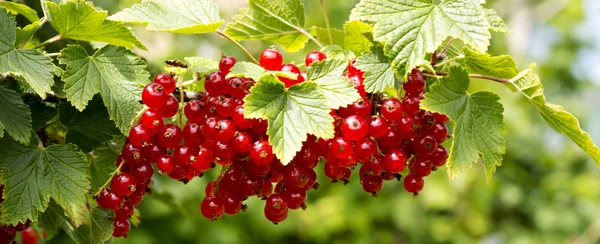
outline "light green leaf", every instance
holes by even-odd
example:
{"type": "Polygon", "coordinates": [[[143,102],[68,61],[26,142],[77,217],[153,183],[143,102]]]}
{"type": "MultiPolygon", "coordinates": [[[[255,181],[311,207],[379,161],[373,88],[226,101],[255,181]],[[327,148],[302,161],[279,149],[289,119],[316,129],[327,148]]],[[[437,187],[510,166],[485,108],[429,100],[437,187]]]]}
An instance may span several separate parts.
{"type": "Polygon", "coordinates": [[[24,144],[28,144],[30,141],[32,129],[32,121],[31,112],[28,106],[23,101],[18,93],[13,90],[0,87],[0,138],[2,138],[5,129],[12,138],[24,144]]]}
{"type": "Polygon", "coordinates": [[[293,86],[288,89],[285,88],[284,84],[273,75],[269,75],[262,78],[256,85],[251,88],[251,93],[244,98],[244,115],[248,118],[264,119],[268,120],[268,128],[267,133],[269,137],[269,142],[273,147],[273,151],[284,165],[289,163],[294,157],[296,152],[300,150],[309,133],[321,138],[327,139],[334,137],[333,118],[329,113],[330,109],[326,104],[326,100],[323,94],[318,91],[318,86],[315,82],[307,81],[293,86]]]}
{"type": "Polygon", "coordinates": [[[36,21],[22,28],[18,27],[17,26],[16,33],[16,40],[14,46],[16,48],[18,48],[23,44],[30,40],[38,29],[39,27],[40,21],[36,21]]]}
{"type": "Polygon", "coordinates": [[[1,2],[0,3],[0,8],[4,8],[8,10],[10,13],[19,14],[23,15],[26,18],[31,22],[33,23],[40,20],[39,19],[39,18],[36,11],[28,6],[23,4],[21,4],[14,2],[3,1],[1,2]]]}
{"type": "Polygon", "coordinates": [[[425,58],[426,53],[432,52],[449,36],[461,39],[468,45],[480,52],[486,52],[491,35],[489,30],[490,26],[486,19],[484,10],[480,5],[480,1],[474,0],[444,0],[439,4],[435,4],[430,0],[363,0],[352,10],[351,19],[375,22],[373,33],[376,41],[386,43],[384,49],[386,56],[390,57],[392,67],[398,74],[403,76],[416,66],[421,66],[431,69],[431,65],[425,58]]]}
{"type": "Polygon", "coordinates": [[[503,118],[503,106],[498,102],[500,97],[494,93],[482,91],[471,94],[467,92],[470,81],[468,74],[464,69],[455,66],[450,68],[449,76],[441,79],[432,85],[421,102],[421,108],[430,111],[445,114],[453,121],[452,130],[454,139],[451,146],[447,165],[450,177],[455,177],[461,172],[468,169],[481,157],[486,174],[486,178],[489,182],[496,169],[502,162],[502,156],[506,149],[504,136],[507,131],[503,118]]]}
{"type": "Polygon", "coordinates": [[[136,4],[109,17],[108,19],[113,20],[139,24],[148,24],[147,29],[151,31],[162,31],[186,34],[196,34],[214,32],[220,27],[223,22],[219,15],[219,11],[217,6],[213,1],[207,0],[145,0],[140,4],[136,4]]]}
{"type": "Polygon", "coordinates": [[[366,38],[364,34],[372,31],[374,27],[358,20],[350,21],[344,24],[345,36],[345,43],[344,47],[352,51],[358,56],[364,52],[369,51],[373,44],[370,40],[366,38]]]}
{"type": "Polygon", "coordinates": [[[35,222],[41,212],[45,211],[51,198],[65,210],[67,216],[78,226],[83,219],[86,208],[86,195],[90,189],[88,166],[84,154],[79,151],[76,146],[70,144],[64,145],[53,145],[47,148],[39,148],[36,142],[28,146],[22,145],[4,136],[0,141],[0,166],[2,170],[5,187],[3,196],[5,200],[1,207],[2,217],[2,223],[9,224],[15,224],[19,222],[24,222],[28,219],[35,222]]]}
{"type": "Polygon", "coordinates": [[[105,19],[107,16],[107,11],[97,11],[89,2],[82,0],[74,0],[60,5],[50,1],[45,2],[48,10],[49,20],[54,29],[60,34],[62,38],[86,41],[92,41],[105,42],[113,45],[126,47],[131,49],[136,46],[144,50],[147,50],[143,44],[135,37],[130,29],[126,27],[122,23],[105,19]]]}
{"type": "Polygon", "coordinates": [[[329,60],[330,59],[337,59],[348,60],[352,59],[356,57],[354,53],[350,50],[344,49],[341,46],[333,44],[335,45],[329,45],[322,48],[321,51],[325,53],[329,60]]]}
{"type": "Polygon", "coordinates": [[[99,97],[92,99],[86,108],[82,113],[68,103],[61,103],[59,106],[58,111],[61,124],[67,127],[67,133],[65,139],[66,143],[72,143],[76,145],[84,152],[89,152],[101,145],[101,143],[111,139],[121,132],[115,126],[114,122],[110,120],[106,108],[99,97]]]}
{"type": "Polygon", "coordinates": [[[518,74],[517,66],[512,57],[508,55],[496,56],[492,56],[486,53],[479,53],[465,46],[463,49],[464,55],[464,59],[457,61],[460,63],[466,68],[469,73],[472,73],[486,75],[502,78],[512,78],[518,74]]]}
{"type": "MultiPolygon", "coordinates": [[[[312,27],[309,32],[310,33],[316,37],[321,43],[325,43],[329,44],[330,40],[328,32],[326,28],[318,27],[312,27]]],[[[335,45],[344,46],[345,44],[345,35],[346,35],[343,30],[338,29],[334,28],[330,28],[332,39],[333,39],[331,45],[335,45]]]]}
{"type": "Polygon", "coordinates": [[[401,83],[397,82],[390,64],[381,47],[376,47],[372,48],[372,52],[366,53],[358,57],[355,65],[358,69],[366,71],[364,77],[365,78],[364,82],[365,90],[370,93],[385,92],[387,87],[398,89],[401,83]]]}
{"type": "Polygon", "coordinates": [[[513,89],[517,90],[529,100],[535,108],[539,110],[542,116],[551,127],[558,132],[568,137],[584,151],[600,166],[600,149],[595,145],[590,136],[590,135],[581,128],[578,120],[570,113],[564,110],[562,106],[552,104],[547,101],[544,92],[539,76],[533,72],[534,64],[529,69],[522,72],[512,79],[508,86],[513,89]]]}
{"type": "Polygon", "coordinates": [[[142,107],[139,101],[142,89],[138,84],[148,84],[149,74],[145,69],[146,63],[129,50],[121,47],[107,46],[96,51],[93,56],[89,56],[85,49],[78,45],[71,45],[61,50],[61,54],[58,58],[60,63],[66,65],[66,69],[63,78],[68,99],[78,110],[83,111],[94,95],[100,93],[110,116],[122,133],[127,134],[130,128],[130,122],[142,107]]]}
{"type": "Polygon", "coordinates": [[[302,49],[308,40],[308,37],[304,34],[305,30],[303,28],[305,23],[304,6],[300,0],[279,0],[275,1],[269,0],[249,0],[249,4],[250,8],[242,8],[239,14],[233,17],[232,21],[228,24],[224,32],[237,40],[266,40],[273,41],[282,46],[287,52],[294,52],[302,49]]]}
{"type": "Polygon", "coordinates": [[[22,76],[36,93],[42,98],[46,99],[46,93],[51,91],[51,88],[54,83],[53,78],[53,73],[55,68],[51,58],[36,50],[20,50],[15,48],[16,40],[16,26],[15,17],[7,12],[5,8],[0,8],[0,75],[7,76],[11,75],[18,76],[22,76]]]}
{"type": "Polygon", "coordinates": [[[219,62],[215,60],[203,57],[188,57],[184,58],[188,64],[188,69],[192,70],[193,72],[197,72],[205,74],[211,72],[218,71],[219,62]]]}
{"type": "Polygon", "coordinates": [[[286,78],[296,80],[298,76],[290,72],[274,71],[269,71],[254,63],[249,62],[245,62],[237,62],[231,70],[227,77],[247,77],[252,79],[256,81],[260,80],[264,76],[270,74],[286,78]]]}
{"type": "Polygon", "coordinates": [[[497,14],[495,10],[491,9],[484,9],[485,15],[487,20],[490,25],[490,30],[497,32],[506,33],[507,33],[511,34],[512,32],[504,22],[497,14]]]}
{"type": "Polygon", "coordinates": [[[361,98],[360,95],[348,78],[342,76],[348,65],[348,61],[340,59],[327,59],[318,62],[314,62],[307,68],[307,80],[315,82],[327,101],[327,106],[333,109],[338,109],[339,107],[343,107],[356,101],[361,98]]]}

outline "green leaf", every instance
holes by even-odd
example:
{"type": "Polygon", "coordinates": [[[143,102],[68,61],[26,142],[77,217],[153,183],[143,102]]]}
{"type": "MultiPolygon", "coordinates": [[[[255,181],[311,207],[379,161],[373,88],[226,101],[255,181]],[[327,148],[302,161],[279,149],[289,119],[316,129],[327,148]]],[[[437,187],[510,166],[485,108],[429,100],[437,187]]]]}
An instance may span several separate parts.
{"type": "Polygon", "coordinates": [[[216,71],[218,71],[219,62],[212,59],[207,58],[203,57],[188,57],[184,58],[188,64],[188,69],[192,70],[193,72],[197,72],[205,74],[216,71]]]}
{"type": "Polygon", "coordinates": [[[85,110],[81,112],[79,111],[68,103],[60,103],[58,111],[61,124],[67,127],[66,142],[75,144],[84,152],[90,152],[96,147],[100,146],[102,142],[108,141],[120,132],[115,126],[114,122],[110,120],[106,108],[99,97],[92,99],[85,110]]]}
{"type": "Polygon", "coordinates": [[[390,64],[381,47],[374,47],[371,52],[366,53],[358,57],[355,65],[358,69],[366,71],[364,77],[365,78],[364,82],[365,90],[370,93],[385,92],[388,87],[397,89],[401,85],[396,80],[395,76],[390,64]]]}
{"type": "Polygon", "coordinates": [[[348,78],[342,76],[348,65],[348,61],[340,59],[333,59],[329,58],[322,61],[312,63],[307,70],[307,80],[313,81],[318,85],[318,89],[324,96],[327,101],[327,106],[333,109],[338,109],[339,107],[343,107],[356,101],[361,98],[360,95],[348,78]]]}
{"type": "Polygon", "coordinates": [[[529,69],[522,72],[512,79],[509,87],[518,91],[528,99],[535,108],[539,110],[542,116],[551,127],[558,132],[568,137],[584,151],[600,166],[600,149],[593,142],[589,134],[582,129],[577,118],[567,111],[561,106],[552,104],[547,101],[544,92],[539,76],[533,72],[534,64],[529,69]]]}
{"type": "Polygon", "coordinates": [[[16,26],[15,17],[7,12],[4,8],[0,8],[0,75],[7,76],[11,75],[18,76],[22,76],[37,94],[44,99],[46,98],[46,93],[51,91],[53,83],[53,72],[55,68],[51,58],[36,50],[20,50],[15,48],[16,40],[16,26]]]}
{"type": "Polygon", "coordinates": [[[23,44],[30,40],[33,36],[40,26],[40,21],[36,21],[24,27],[23,28],[17,27],[16,32],[16,40],[14,46],[16,48],[18,48],[23,44]]]}
{"type": "Polygon", "coordinates": [[[102,187],[105,182],[111,177],[111,173],[115,171],[116,167],[116,162],[119,155],[113,148],[104,145],[94,149],[92,153],[93,156],[88,157],[91,163],[91,167],[90,172],[92,177],[91,178],[92,192],[95,192],[102,187]]]}
{"type": "Polygon", "coordinates": [[[486,53],[479,53],[465,46],[463,49],[464,55],[464,59],[457,61],[464,66],[467,70],[470,73],[486,75],[502,78],[506,78],[508,79],[512,78],[518,74],[517,66],[512,57],[508,55],[496,56],[492,56],[486,53]]]}
{"type": "Polygon", "coordinates": [[[273,147],[273,151],[284,165],[289,163],[302,146],[302,142],[306,140],[309,133],[321,138],[327,139],[334,137],[333,118],[329,113],[330,109],[326,104],[326,100],[323,94],[318,91],[318,86],[315,82],[307,81],[293,86],[288,89],[285,88],[284,84],[273,75],[269,75],[262,78],[256,85],[251,88],[251,93],[244,98],[244,115],[248,118],[264,119],[268,120],[268,126],[267,133],[269,136],[269,142],[273,147]]]}
{"type": "MultiPolygon", "coordinates": [[[[318,27],[312,27],[309,32],[310,33],[316,37],[321,43],[330,43],[330,40],[328,32],[326,28],[318,27]]],[[[342,30],[334,28],[330,28],[332,39],[333,39],[331,45],[335,45],[344,46],[345,44],[345,32],[342,30]]]]}
{"type": "Polygon", "coordinates": [[[352,59],[356,57],[354,53],[350,50],[344,49],[341,46],[333,44],[335,45],[329,45],[322,48],[321,51],[325,53],[329,60],[330,59],[339,59],[348,60],[352,59]]]}
{"type": "Polygon", "coordinates": [[[4,134],[5,129],[12,138],[24,144],[28,144],[31,138],[32,126],[32,121],[31,112],[28,106],[23,101],[20,95],[13,90],[0,87],[0,138],[2,138],[4,134]]]}
{"type": "Polygon", "coordinates": [[[2,212],[1,221],[6,224],[15,224],[19,222],[24,222],[28,219],[35,222],[41,212],[45,211],[51,198],[57,202],[65,211],[67,216],[78,226],[82,221],[86,207],[86,195],[90,189],[88,164],[83,153],[78,150],[76,146],[70,144],[64,145],[53,145],[47,148],[40,148],[34,143],[28,146],[22,145],[6,137],[0,140],[0,166],[5,184],[5,188],[3,196],[5,200],[1,208],[2,212]]]}
{"type": "Polygon", "coordinates": [[[480,52],[486,52],[491,35],[489,30],[490,26],[485,17],[485,13],[478,0],[444,0],[439,4],[435,4],[430,0],[363,0],[352,10],[351,19],[370,21],[375,23],[373,32],[375,40],[386,43],[384,49],[386,56],[390,57],[392,67],[398,74],[403,76],[416,66],[422,66],[426,68],[432,68],[425,58],[426,53],[435,51],[438,46],[449,36],[461,39],[468,45],[480,52]]]}
{"type": "Polygon", "coordinates": [[[507,131],[503,118],[503,106],[497,101],[501,98],[494,93],[483,91],[470,94],[467,91],[470,81],[468,74],[464,69],[455,66],[450,68],[449,76],[441,79],[432,85],[421,102],[421,108],[430,111],[448,115],[453,122],[452,129],[454,139],[450,148],[450,153],[447,166],[450,177],[455,177],[461,172],[471,167],[473,163],[478,161],[480,156],[484,166],[488,182],[497,168],[502,162],[502,156],[506,149],[504,136],[507,131]]]}
{"type": "Polygon", "coordinates": [[[254,63],[248,62],[241,62],[237,62],[231,70],[227,77],[247,77],[252,79],[256,81],[260,80],[264,75],[272,74],[286,78],[295,80],[299,77],[291,72],[273,71],[269,71],[258,65],[254,63]]]}
{"type": "Polygon", "coordinates": [[[373,30],[373,26],[365,23],[358,20],[350,21],[344,24],[345,36],[345,43],[344,47],[352,51],[357,55],[359,55],[370,50],[370,49],[373,44],[370,40],[366,38],[365,33],[371,32],[373,30]]]}
{"type": "Polygon", "coordinates": [[[63,210],[58,205],[53,202],[51,202],[46,212],[43,213],[40,217],[40,223],[45,232],[48,234],[48,239],[52,238],[58,231],[59,227],[63,229],[68,236],[76,243],[91,243],[104,244],[112,238],[113,225],[112,225],[114,217],[111,210],[102,209],[98,207],[91,209],[86,209],[87,214],[84,223],[77,228],[66,218],[63,210]]]}
{"type": "Polygon", "coordinates": [[[56,117],[57,113],[57,109],[51,105],[50,106],[45,102],[37,100],[33,100],[26,103],[31,111],[32,123],[32,127],[35,132],[45,127],[56,117]]]}
{"type": "Polygon", "coordinates": [[[39,19],[39,18],[36,11],[28,6],[26,5],[13,2],[3,1],[4,2],[0,2],[0,8],[4,8],[9,11],[8,12],[16,14],[21,14],[31,22],[33,23],[40,20],[39,19]]]}
{"type": "Polygon", "coordinates": [[[60,5],[50,1],[45,1],[48,11],[49,17],[49,21],[56,31],[60,34],[62,38],[85,41],[92,41],[105,42],[113,45],[126,47],[131,49],[135,46],[143,50],[147,50],[143,44],[134,36],[131,30],[122,23],[105,19],[107,16],[107,11],[97,11],[89,2],[82,0],[74,0],[60,5]]]}
{"type": "Polygon", "coordinates": [[[486,19],[490,25],[490,30],[497,32],[506,33],[513,33],[510,30],[501,18],[497,15],[496,11],[491,9],[484,9],[486,19]]]}
{"type": "Polygon", "coordinates": [[[221,26],[224,21],[220,18],[218,7],[213,1],[207,0],[145,0],[140,4],[136,4],[109,17],[108,19],[138,24],[148,24],[147,29],[151,31],[158,31],[171,32],[185,34],[196,34],[214,32],[221,26]]]}
{"type": "Polygon", "coordinates": [[[139,101],[142,89],[138,84],[148,83],[149,73],[145,70],[146,66],[145,62],[135,55],[129,50],[121,47],[107,46],[96,51],[93,56],[89,56],[85,49],[78,45],[71,45],[61,50],[61,54],[58,58],[60,63],[66,65],[66,69],[63,78],[68,99],[78,110],[83,111],[95,94],[100,93],[110,116],[122,133],[127,134],[130,128],[130,122],[142,107],[139,101]]]}
{"type": "Polygon", "coordinates": [[[266,40],[273,41],[282,46],[287,52],[294,52],[302,49],[308,40],[308,37],[302,32],[306,32],[303,28],[305,23],[304,6],[300,0],[279,0],[275,1],[269,0],[249,0],[249,4],[250,8],[242,8],[239,14],[233,17],[232,21],[228,24],[224,32],[237,40],[266,40]]]}

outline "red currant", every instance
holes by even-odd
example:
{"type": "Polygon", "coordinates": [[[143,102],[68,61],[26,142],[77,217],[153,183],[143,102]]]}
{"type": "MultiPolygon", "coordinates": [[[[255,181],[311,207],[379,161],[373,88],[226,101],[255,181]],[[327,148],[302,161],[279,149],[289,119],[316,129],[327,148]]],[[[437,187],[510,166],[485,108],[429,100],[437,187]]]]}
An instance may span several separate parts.
{"type": "Polygon", "coordinates": [[[236,63],[237,62],[235,58],[231,56],[223,56],[220,61],[219,64],[219,69],[222,73],[227,74],[229,73],[231,69],[236,63]]]}
{"type": "Polygon", "coordinates": [[[301,78],[300,73],[301,73],[299,69],[296,65],[292,64],[286,64],[281,67],[281,71],[284,72],[289,72],[295,75],[297,79],[291,79],[280,76],[278,78],[285,84],[286,88],[288,88],[303,81],[301,78]]]}
{"type": "Polygon", "coordinates": [[[174,92],[176,88],[177,84],[176,80],[171,77],[170,75],[163,73],[161,73],[154,77],[153,82],[158,84],[162,86],[164,90],[165,94],[170,94],[174,92]]]}
{"type": "Polygon", "coordinates": [[[168,155],[169,154],[165,154],[160,156],[159,156],[157,160],[156,161],[156,165],[159,170],[163,172],[168,173],[172,171],[175,166],[174,160],[173,160],[172,156],[168,155]]]}
{"type": "Polygon", "coordinates": [[[161,128],[164,124],[163,118],[158,109],[153,109],[151,108],[147,110],[142,114],[140,121],[143,126],[151,130],[157,129],[161,128]]]}
{"type": "Polygon", "coordinates": [[[388,120],[393,121],[395,121],[401,118],[403,111],[401,102],[394,98],[390,98],[383,101],[381,107],[381,115],[388,120]]]}
{"type": "Polygon", "coordinates": [[[136,187],[136,183],[135,179],[132,174],[125,173],[121,173],[112,178],[110,186],[111,186],[112,192],[113,192],[118,195],[124,197],[128,196],[135,191],[136,187]]]}
{"type": "Polygon", "coordinates": [[[407,158],[405,153],[401,150],[397,149],[394,149],[387,152],[383,160],[385,168],[390,172],[394,173],[398,173],[403,171],[405,167],[407,158]]]}
{"type": "Polygon", "coordinates": [[[346,138],[352,141],[357,141],[363,139],[367,135],[368,131],[368,126],[366,120],[362,117],[357,116],[353,115],[346,118],[343,122],[341,127],[342,133],[346,138]]]}
{"type": "Polygon", "coordinates": [[[351,142],[347,139],[343,137],[338,137],[332,140],[330,151],[332,155],[340,159],[344,159],[349,157],[352,152],[352,146],[351,142]]]}
{"type": "Polygon", "coordinates": [[[283,57],[281,53],[277,50],[273,48],[272,48],[264,50],[260,56],[260,65],[264,68],[268,70],[275,71],[280,70],[281,67],[283,62],[283,57]]]}
{"type": "Polygon", "coordinates": [[[160,144],[166,148],[173,148],[180,144],[181,141],[183,137],[183,132],[174,124],[166,124],[160,131],[158,135],[158,140],[160,144]]]}
{"type": "Polygon", "coordinates": [[[176,115],[178,111],[179,107],[179,102],[174,95],[170,95],[165,98],[165,100],[164,105],[158,108],[158,109],[163,118],[170,118],[176,115]]]}
{"type": "Polygon", "coordinates": [[[128,219],[126,218],[115,218],[113,222],[114,229],[113,230],[113,237],[119,237],[126,236],[126,235],[130,230],[130,223],[128,219]]]}
{"type": "Polygon", "coordinates": [[[327,58],[325,54],[322,52],[316,50],[308,53],[305,59],[305,67],[309,67],[313,62],[316,62],[321,61],[327,58]]]}
{"type": "Polygon", "coordinates": [[[215,161],[215,157],[212,151],[203,147],[201,148],[200,148],[197,157],[196,155],[196,159],[192,164],[192,166],[197,170],[202,172],[208,170],[213,167],[213,162],[215,161]]]}
{"type": "Polygon", "coordinates": [[[253,146],[250,150],[250,157],[253,162],[260,165],[264,164],[268,164],[273,160],[274,156],[271,145],[269,144],[267,140],[260,140],[255,142],[253,146]]]}
{"type": "Polygon", "coordinates": [[[163,87],[159,84],[155,83],[152,83],[145,86],[142,92],[142,100],[145,105],[151,108],[159,108],[163,106],[165,102],[166,94],[163,87]]]}
{"type": "Polygon", "coordinates": [[[414,174],[408,174],[404,179],[404,187],[406,191],[416,194],[421,191],[424,185],[424,181],[422,177],[414,174]]]}
{"type": "Polygon", "coordinates": [[[369,136],[376,138],[379,138],[387,134],[388,130],[388,124],[387,120],[380,116],[376,115],[377,116],[372,116],[370,120],[368,131],[369,136]]]}

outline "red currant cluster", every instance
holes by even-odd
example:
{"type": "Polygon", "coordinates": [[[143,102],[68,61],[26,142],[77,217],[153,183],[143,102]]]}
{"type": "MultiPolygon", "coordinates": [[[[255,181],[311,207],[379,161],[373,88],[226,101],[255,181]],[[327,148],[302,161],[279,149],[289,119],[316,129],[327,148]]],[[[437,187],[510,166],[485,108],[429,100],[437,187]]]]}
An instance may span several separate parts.
{"type": "Polygon", "coordinates": [[[347,75],[353,82],[363,98],[348,106],[331,113],[335,119],[336,136],[332,141],[316,142],[330,149],[322,155],[327,160],[324,167],[324,174],[335,181],[341,180],[347,182],[351,175],[351,170],[361,163],[359,174],[362,186],[365,191],[374,195],[382,189],[384,180],[401,179],[399,173],[404,171],[408,164],[409,169],[408,174],[404,179],[404,188],[409,192],[416,194],[423,188],[423,177],[427,176],[435,169],[445,164],[448,154],[447,150],[440,144],[447,139],[448,133],[445,123],[448,119],[445,115],[431,113],[419,109],[419,103],[423,96],[425,88],[425,80],[419,70],[413,70],[407,82],[403,84],[405,95],[403,99],[390,98],[384,99],[376,94],[366,94],[362,83],[364,79],[364,72],[356,68],[353,60],[349,65],[347,75]]]}
{"type": "MultiPolygon", "coordinates": [[[[17,232],[20,232],[25,231],[30,229],[30,224],[32,223],[28,220],[24,223],[20,223],[15,226],[11,225],[4,225],[0,226],[0,244],[8,244],[13,243],[16,237],[17,232]]],[[[0,184],[0,203],[4,202],[4,200],[2,196],[4,191],[4,185],[0,184]]]]}

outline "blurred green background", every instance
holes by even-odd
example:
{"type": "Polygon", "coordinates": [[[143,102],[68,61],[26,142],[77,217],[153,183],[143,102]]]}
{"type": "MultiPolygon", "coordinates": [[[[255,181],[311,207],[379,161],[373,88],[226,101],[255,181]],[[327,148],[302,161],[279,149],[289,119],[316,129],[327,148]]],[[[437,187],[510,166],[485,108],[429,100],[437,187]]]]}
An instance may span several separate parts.
{"type": "MultiPolygon", "coordinates": [[[[426,179],[425,188],[417,198],[403,191],[401,182],[387,182],[377,198],[363,192],[356,178],[350,185],[332,184],[320,177],[321,189],[309,192],[307,211],[292,211],[286,221],[276,226],[263,217],[263,203],[255,198],[247,202],[249,208],[245,213],[224,217],[213,223],[201,216],[199,209],[206,184],[214,175],[195,180],[185,185],[162,176],[155,176],[154,193],[146,197],[140,207],[142,225],[133,228],[128,238],[115,240],[114,243],[431,243],[436,242],[459,243],[592,243],[600,241],[600,173],[595,163],[570,141],[552,130],[525,99],[502,86],[488,81],[472,81],[472,90],[491,90],[501,95],[509,131],[506,139],[507,149],[503,164],[488,184],[479,164],[455,179],[448,179],[444,167],[426,179]]],[[[600,0],[488,0],[486,6],[497,10],[513,31],[512,35],[494,34],[490,54],[512,54],[522,69],[535,62],[550,101],[562,105],[577,116],[596,142],[600,142],[600,37],[600,0]]],[[[196,56],[219,58],[222,52],[246,61],[246,56],[233,45],[217,35],[182,35],[149,32],[139,26],[134,26],[134,31],[150,51],[135,50],[137,54],[146,59],[153,75],[161,71],[164,60],[196,56]]],[[[357,0],[325,0],[332,27],[341,28],[357,0]]],[[[317,0],[304,0],[308,25],[325,26],[317,0]]],[[[223,19],[228,20],[248,3],[244,0],[217,0],[223,19]]],[[[94,4],[113,13],[142,1],[127,0],[94,0],[94,4]]],[[[245,41],[244,45],[256,56],[272,43],[245,41]]],[[[303,52],[284,55],[287,61],[303,62],[304,54],[317,47],[310,43],[303,52]]],[[[68,237],[63,234],[53,239],[52,243],[69,243],[68,237]]],[[[54,35],[49,26],[45,26],[47,38],[54,35]]],[[[38,1],[25,1],[31,6],[40,6],[38,1]]]]}

